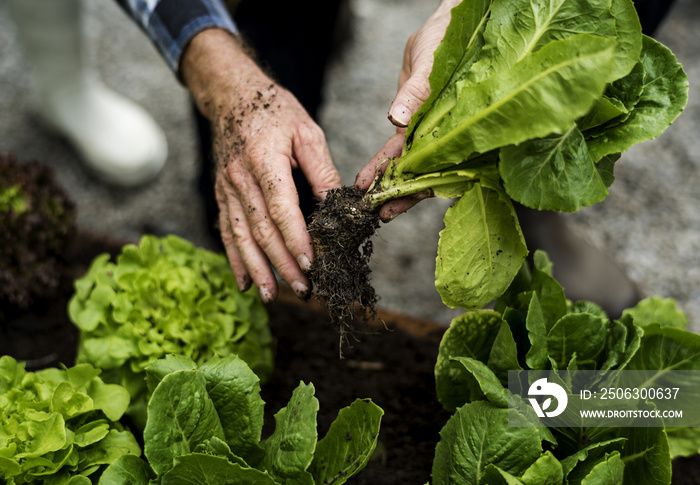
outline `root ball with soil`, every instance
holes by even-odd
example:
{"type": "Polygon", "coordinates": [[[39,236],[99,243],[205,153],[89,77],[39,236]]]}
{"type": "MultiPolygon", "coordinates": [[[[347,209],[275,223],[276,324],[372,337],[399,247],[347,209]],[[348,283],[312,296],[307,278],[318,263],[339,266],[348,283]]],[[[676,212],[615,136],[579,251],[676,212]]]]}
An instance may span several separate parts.
{"type": "Polygon", "coordinates": [[[380,225],[379,210],[375,208],[364,198],[365,192],[353,187],[341,187],[330,191],[313,215],[308,227],[313,241],[315,256],[309,275],[314,285],[317,298],[325,301],[332,323],[338,326],[342,343],[345,339],[348,331],[352,331],[349,321],[360,311],[366,316],[376,315],[377,296],[369,281],[371,271],[368,264],[372,253],[372,237],[380,225]]]}

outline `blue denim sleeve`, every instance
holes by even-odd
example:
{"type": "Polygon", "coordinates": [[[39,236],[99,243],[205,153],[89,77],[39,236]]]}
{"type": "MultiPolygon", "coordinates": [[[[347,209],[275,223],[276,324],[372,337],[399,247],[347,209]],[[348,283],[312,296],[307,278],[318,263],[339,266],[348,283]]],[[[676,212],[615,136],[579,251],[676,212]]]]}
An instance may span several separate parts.
{"type": "Polygon", "coordinates": [[[184,50],[191,39],[200,32],[209,28],[220,28],[236,34],[237,28],[229,13],[220,0],[115,0],[146,33],[176,75],[179,73],[179,64],[184,50]]]}

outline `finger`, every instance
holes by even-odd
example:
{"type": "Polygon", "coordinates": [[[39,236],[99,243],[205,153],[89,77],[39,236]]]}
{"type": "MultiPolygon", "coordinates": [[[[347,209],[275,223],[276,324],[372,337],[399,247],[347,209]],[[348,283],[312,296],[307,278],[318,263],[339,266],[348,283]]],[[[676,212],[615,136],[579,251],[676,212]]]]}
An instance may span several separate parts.
{"type": "Polygon", "coordinates": [[[417,112],[422,105],[428,98],[430,94],[429,76],[430,72],[430,68],[426,69],[425,65],[423,65],[412,71],[411,75],[400,87],[394,100],[389,110],[388,117],[392,124],[398,127],[406,127],[410,124],[412,116],[417,112]]]}
{"type": "Polygon", "coordinates": [[[341,178],[333,163],[324,134],[319,126],[311,122],[299,123],[293,142],[293,153],[301,169],[311,186],[315,197],[324,201],[328,190],[341,186],[341,178]]]}
{"type": "Polygon", "coordinates": [[[283,155],[276,155],[272,161],[268,162],[260,175],[260,184],[263,188],[263,193],[268,214],[280,232],[286,246],[296,262],[296,266],[284,260],[291,267],[286,271],[275,264],[282,277],[292,285],[296,282],[297,289],[301,290],[300,284],[306,284],[308,280],[303,274],[309,271],[313,257],[312,241],[307,229],[305,220],[300,208],[298,195],[291,171],[291,165],[289,159],[283,155]]]}
{"type": "Polygon", "coordinates": [[[219,225],[223,244],[231,267],[234,274],[239,291],[243,292],[249,289],[253,282],[237,249],[233,234],[233,229],[234,222],[239,223],[236,218],[232,218],[229,212],[229,206],[227,202],[225,193],[221,186],[221,182],[217,181],[215,188],[216,198],[219,208],[219,225]]]}
{"type": "Polygon", "coordinates": [[[380,219],[384,222],[389,222],[396,218],[399,215],[405,212],[414,206],[419,202],[431,196],[430,192],[426,191],[397,199],[391,200],[383,205],[380,210],[380,219]]]}
{"type": "MultiPolygon", "coordinates": [[[[270,161],[256,165],[259,173],[253,174],[246,171],[235,176],[237,181],[236,186],[239,190],[245,188],[239,195],[245,212],[249,234],[241,233],[240,238],[250,237],[254,246],[264,253],[279,274],[302,299],[309,295],[309,282],[300,267],[299,261],[304,262],[301,256],[305,255],[310,261],[311,251],[311,242],[300,210],[292,176],[289,160],[283,156],[278,156],[284,159],[282,163],[270,161]],[[288,244],[296,248],[303,247],[296,256],[290,252],[288,244]],[[288,241],[281,231],[285,231],[288,241]],[[256,180],[256,175],[261,179],[256,180]]],[[[258,283],[252,264],[257,266],[261,264],[255,253],[250,253],[250,261],[239,244],[239,250],[256,284],[258,283]]],[[[271,298],[276,298],[276,283],[271,298]]]]}
{"type": "Polygon", "coordinates": [[[400,156],[402,150],[404,139],[404,134],[396,134],[389,139],[382,148],[372,158],[368,164],[359,171],[355,181],[355,186],[359,189],[365,190],[368,189],[377,176],[384,173],[388,164],[389,159],[400,156]]]}
{"type": "MultiPolygon", "coordinates": [[[[274,300],[277,294],[277,281],[270,267],[270,263],[263,248],[259,244],[250,224],[250,212],[257,211],[248,200],[239,200],[240,194],[229,181],[224,181],[221,185],[226,203],[226,208],[232,239],[248,273],[257,287],[264,302],[268,303],[274,300]]],[[[251,187],[246,187],[246,192],[252,191],[251,187]]],[[[261,193],[259,199],[263,198],[261,193]]]]}

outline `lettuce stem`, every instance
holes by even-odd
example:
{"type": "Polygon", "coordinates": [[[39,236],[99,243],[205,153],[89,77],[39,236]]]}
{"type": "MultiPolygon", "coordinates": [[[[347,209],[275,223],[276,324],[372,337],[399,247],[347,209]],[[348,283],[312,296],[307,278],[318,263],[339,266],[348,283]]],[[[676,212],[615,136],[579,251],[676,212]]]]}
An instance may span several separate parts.
{"type": "Polygon", "coordinates": [[[444,198],[451,198],[458,197],[474,183],[495,169],[490,167],[476,168],[466,168],[464,163],[457,167],[446,170],[420,175],[414,178],[403,178],[393,171],[395,161],[387,170],[384,175],[377,179],[367,192],[364,198],[372,208],[377,208],[388,201],[424,192],[429,192],[431,196],[438,196],[444,198]]]}

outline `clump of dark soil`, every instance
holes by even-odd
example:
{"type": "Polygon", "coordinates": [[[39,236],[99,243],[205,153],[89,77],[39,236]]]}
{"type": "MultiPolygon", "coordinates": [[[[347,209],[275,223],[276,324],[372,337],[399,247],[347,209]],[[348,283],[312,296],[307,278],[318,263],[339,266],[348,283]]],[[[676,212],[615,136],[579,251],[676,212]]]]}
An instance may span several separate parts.
{"type": "Polygon", "coordinates": [[[314,260],[309,276],[313,283],[317,299],[324,300],[332,322],[338,327],[341,337],[341,345],[348,332],[352,333],[352,327],[349,322],[358,313],[368,316],[375,315],[378,298],[374,289],[370,283],[370,269],[368,264],[372,253],[372,243],[371,239],[380,223],[378,210],[371,207],[363,198],[365,192],[352,187],[343,187],[332,189],[313,215],[308,227],[314,244],[314,260]]]}

